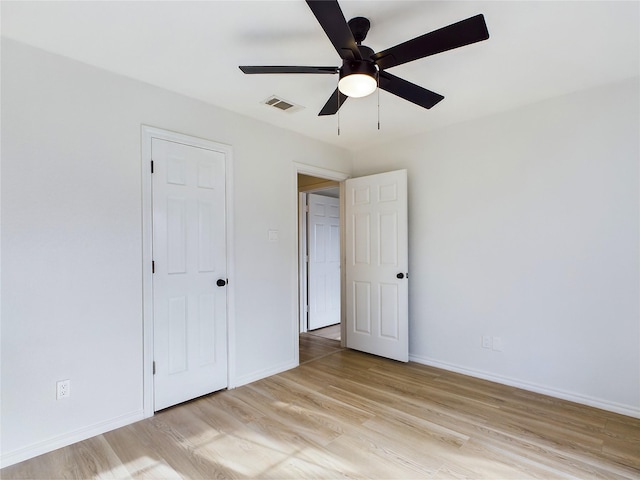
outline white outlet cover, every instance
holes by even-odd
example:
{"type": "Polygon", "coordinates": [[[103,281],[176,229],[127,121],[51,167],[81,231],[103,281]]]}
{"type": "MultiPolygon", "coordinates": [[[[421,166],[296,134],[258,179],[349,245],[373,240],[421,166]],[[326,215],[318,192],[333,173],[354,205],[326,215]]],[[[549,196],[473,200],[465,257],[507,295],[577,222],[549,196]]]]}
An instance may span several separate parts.
{"type": "Polygon", "coordinates": [[[70,396],[70,380],[66,380],[58,381],[56,384],[56,399],[58,400],[62,399],[67,398],[70,396]]]}
{"type": "Polygon", "coordinates": [[[271,242],[275,242],[279,240],[279,231],[277,230],[269,230],[268,233],[268,240],[271,242]]]}
{"type": "Polygon", "coordinates": [[[502,351],[503,345],[503,343],[501,337],[493,337],[492,348],[495,351],[502,351]]]}

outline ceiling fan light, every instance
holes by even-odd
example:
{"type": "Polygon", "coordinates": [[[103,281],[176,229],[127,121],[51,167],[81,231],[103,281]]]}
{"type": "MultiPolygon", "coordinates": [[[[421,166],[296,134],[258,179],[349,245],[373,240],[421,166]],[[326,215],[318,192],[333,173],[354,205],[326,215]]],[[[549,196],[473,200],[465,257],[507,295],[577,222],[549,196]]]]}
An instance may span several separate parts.
{"type": "Polygon", "coordinates": [[[361,61],[345,60],[339,73],[340,77],[338,85],[339,91],[346,96],[357,98],[366,96],[374,92],[377,87],[377,80],[378,72],[374,62],[359,60],[361,61]]]}
{"type": "Polygon", "coordinates": [[[351,74],[340,79],[338,85],[340,92],[349,97],[357,98],[369,95],[375,91],[377,87],[377,82],[375,78],[367,74],[351,74]]]}

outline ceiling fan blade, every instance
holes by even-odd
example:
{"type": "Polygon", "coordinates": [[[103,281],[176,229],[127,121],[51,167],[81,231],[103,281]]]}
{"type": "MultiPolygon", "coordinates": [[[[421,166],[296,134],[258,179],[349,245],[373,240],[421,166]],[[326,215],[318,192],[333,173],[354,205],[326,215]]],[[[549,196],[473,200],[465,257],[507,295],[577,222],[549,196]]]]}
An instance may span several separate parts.
{"type": "Polygon", "coordinates": [[[488,39],[489,35],[483,15],[480,14],[450,25],[405,42],[375,54],[373,58],[380,69],[386,69],[418,59],[488,39]]]}
{"type": "Polygon", "coordinates": [[[361,60],[361,56],[357,44],[349,27],[345,19],[342,11],[337,1],[317,0],[307,0],[308,5],[341,58],[344,59],[350,59],[361,60]]]}
{"type": "Polygon", "coordinates": [[[348,97],[340,92],[337,88],[331,96],[322,109],[319,113],[318,116],[332,115],[336,114],[339,109],[348,97]]]}
{"type": "Polygon", "coordinates": [[[335,74],[339,72],[339,67],[308,66],[239,66],[240,70],[247,74],[335,74]]]}
{"type": "Polygon", "coordinates": [[[379,82],[380,88],[422,107],[429,109],[442,100],[444,96],[421,87],[391,74],[382,70],[379,74],[379,82]]]}

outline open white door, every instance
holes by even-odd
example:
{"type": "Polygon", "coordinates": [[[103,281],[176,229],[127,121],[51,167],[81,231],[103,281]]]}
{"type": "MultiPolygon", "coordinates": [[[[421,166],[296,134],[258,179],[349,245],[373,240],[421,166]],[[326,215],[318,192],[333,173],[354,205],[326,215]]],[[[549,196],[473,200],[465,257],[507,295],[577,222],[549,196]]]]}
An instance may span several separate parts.
{"type": "Polygon", "coordinates": [[[308,204],[309,209],[307,225],[308,229],[308,296],[309,306],[308,329],[312,330],[340,323],[340,232],[339,199],[316,194],[308,194],[308,204]]]}
{"type": "Polygon", "coordinates": [[[346,276],[346,331],[347,347],[404,362],[408,361],[408,248],[407,189],[407,174],[406,169],[392,172],[351,179],[345,181],[346,276]]]}
{"type": "Polygon", "coordinates": [[[158,410],[225,388],[227,384],[227,321],[226,312],[225,153],[175,142],[152,138],[153,178],[153,251],[154,261],[153,288],[154,335],[153,344],[155,366],[154,387],[154,410],[158,410]]]}

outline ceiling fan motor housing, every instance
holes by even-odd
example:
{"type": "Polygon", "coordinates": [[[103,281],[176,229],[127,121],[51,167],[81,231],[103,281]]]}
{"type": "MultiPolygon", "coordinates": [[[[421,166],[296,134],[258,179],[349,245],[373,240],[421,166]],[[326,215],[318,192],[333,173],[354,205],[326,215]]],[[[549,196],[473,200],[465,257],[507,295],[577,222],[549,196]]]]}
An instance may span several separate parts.
{"type": "Polygon", "coordinates": [[[378,68],[372,59],[374,52],[371,48],[361,45],[357,45],[363,60],[349,59],[344,59],[342,66],[339,70],[339,78],[341,79],[347,76],[355,74],[367,75],[373,78],[377,81],[378,77],[378,68]]]}
{"type": "Polygon", "coordinates": [[[356,74],[360,74],[367,75],[376,79],[378,78],[378,69],[373,61],[365,60],[343,60],[343,64],[339,71],[340,79],[350,75],[356,74]]]}

